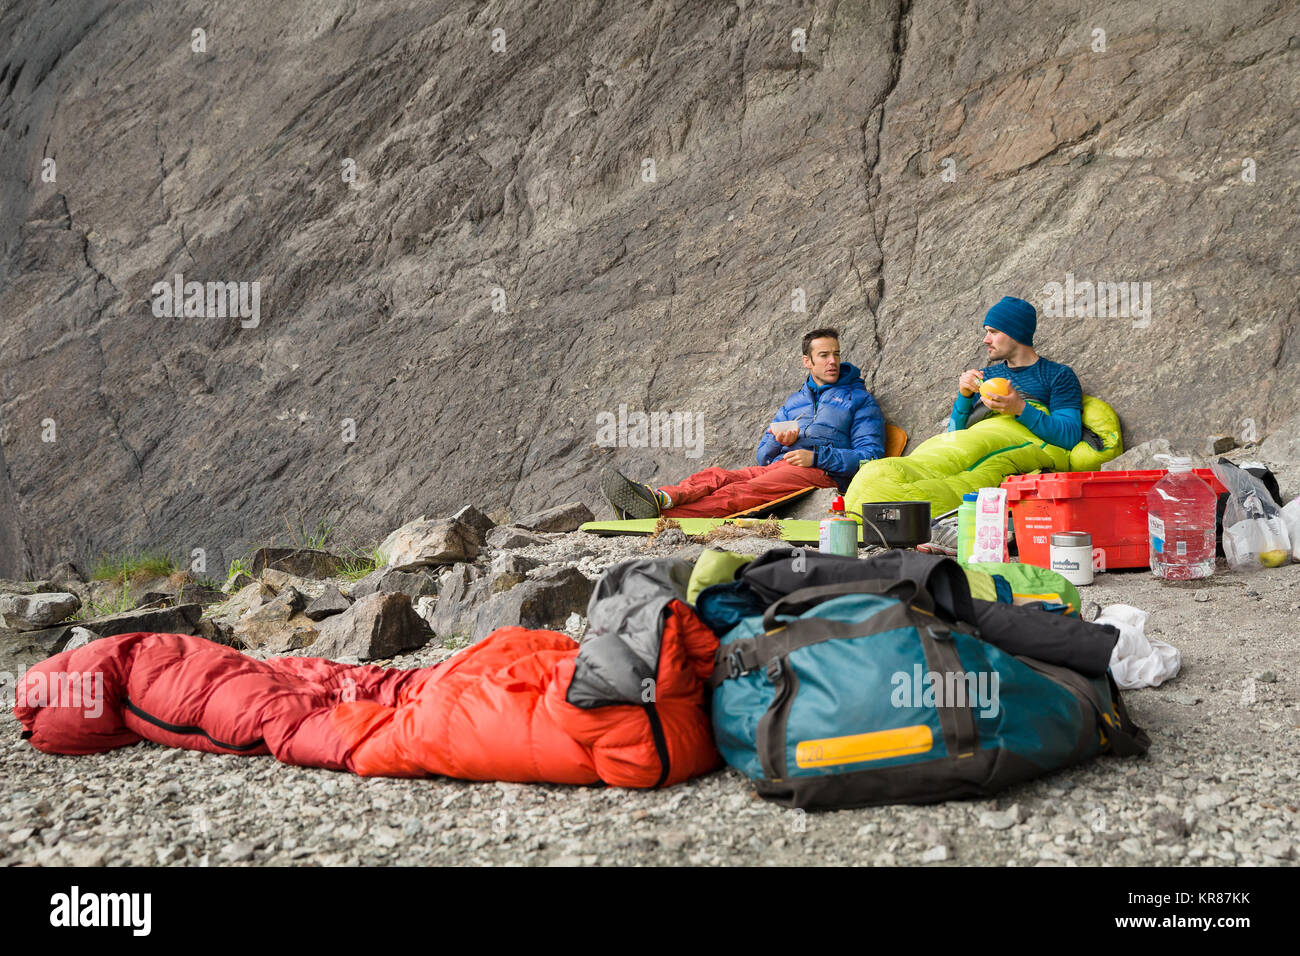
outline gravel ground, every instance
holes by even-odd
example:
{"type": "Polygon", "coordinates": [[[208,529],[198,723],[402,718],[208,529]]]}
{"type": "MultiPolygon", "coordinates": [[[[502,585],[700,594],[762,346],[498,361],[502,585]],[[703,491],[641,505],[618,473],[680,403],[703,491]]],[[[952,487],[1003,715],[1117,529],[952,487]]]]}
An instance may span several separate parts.
{"type": "MultiPolygon", "coordinates": [[[[1143,759],[1104,758],[1018,786],[994,799],[807,814],[760,801],[739,773],[727,769],[664,791],[424,780],[367,779],[335,772],[279,765],[267,757],[219,756],[142,744],[95,756],[44,756],[19,739],[19,726],[7,709],[0,721],[0,864],[84,865],[433,864],[556,865],[680,864],[1289,865],[1300,859],[1300,712],[1295,685],[1300,641],[1300,564],[1247,576],[1230,574],[1221,567],[1209,581],[1166,585],[1141,572],[1101,574],[1084,598],[1101,604],[1128,603],[1151,612],[1147,633],[1172,643],[1183,652],[1183,673],[1160,688],[1125,693],[1131,715],[1152,737],[1151,753],[1143,759]]],[[[678,548],[631,538],[601,539],[575,533],[523,552],[551,561],[568,560],[592,576],[626,556],[674,553],[678,548]]],[[[453,653],[432,647],[392,660],[393,667],[426,666],[453,653]]]]}

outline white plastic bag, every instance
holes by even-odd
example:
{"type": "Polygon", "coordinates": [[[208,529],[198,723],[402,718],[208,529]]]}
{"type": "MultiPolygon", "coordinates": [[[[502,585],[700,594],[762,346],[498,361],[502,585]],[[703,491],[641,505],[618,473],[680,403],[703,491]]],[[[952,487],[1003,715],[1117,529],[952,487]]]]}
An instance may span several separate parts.
{"type": "Polygon", "coordinates": [[[1105,607],[1095,619],[1095,623],[1113,625],[1121,632],[1112,654],[1110,668],[1117,685],[1122,689],[1131,689],[1157,686],[1177,675],[1182,664],[1179,650],[1168,643],[1146,637],[1143,629],[1149,613],[1132,606],[1118,604],[1105,607]]]}
{"type": "Polygon", "coordinates": [[[1283,523],[1288,533],[1293,550],[1291,555],[1295,560],[1300,561],[1300,496],[1283,507],[1281,514],[1283,523]]]}
{"type": "Polygon", "coordinates": [[[1211,466],[1216,476],[1229,493],[1223,516],[1223,547],[1228,564],[1234,571],[1252,571],[1288,563],[1290,559],[1291,539],[1279,508],[1263,483],[1247,472],[1229,463],[1214,462],[1211,466]]]}

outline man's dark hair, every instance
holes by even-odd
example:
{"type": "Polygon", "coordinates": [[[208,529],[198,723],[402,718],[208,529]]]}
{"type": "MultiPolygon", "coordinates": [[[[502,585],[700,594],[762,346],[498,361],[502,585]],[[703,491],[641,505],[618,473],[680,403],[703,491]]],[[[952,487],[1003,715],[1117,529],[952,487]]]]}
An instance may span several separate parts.
{"type": "Polygon", "coordinates": [[[834,338],[838,341],[840,337],[838,330],[831,328],[821,328],[810,331],[803,337],[802,344],[802,353],[806,356],[810,356],[811,345],[814,340],[820,338],[834,338]]]}

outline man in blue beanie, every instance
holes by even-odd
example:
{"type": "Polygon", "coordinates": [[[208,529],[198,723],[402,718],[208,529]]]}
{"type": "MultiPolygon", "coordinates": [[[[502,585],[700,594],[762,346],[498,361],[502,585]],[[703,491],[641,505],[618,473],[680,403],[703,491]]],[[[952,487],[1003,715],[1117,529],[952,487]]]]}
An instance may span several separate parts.
{"type": "Polygon", "coordinates": [[[1012,386],[1011,394],[982,396],[982,402],[991,410],[1012,415],[1038,437],[1068,451],[1082,439],[1082,389],[1076,374],[1069,366],[1040,357],[1032,347],[1037,318],[1035,307],[1027,301],[1007,296],[989,309],[984,318],[984,341],[991,364],[981,370],[969,369],[959,379],[959,395],[954,404],[947,431],[965,429],[982,382],[994,378],[1007,378],[1012,386]],[[1027,397],[1039,402],[1049,409],[1046,414],[1025,401],[1027,397]]]}

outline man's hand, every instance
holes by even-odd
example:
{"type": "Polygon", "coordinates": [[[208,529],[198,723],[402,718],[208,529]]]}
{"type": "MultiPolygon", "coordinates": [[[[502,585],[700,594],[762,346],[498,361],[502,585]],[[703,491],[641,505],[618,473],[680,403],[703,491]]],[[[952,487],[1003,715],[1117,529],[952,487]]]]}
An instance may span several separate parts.
{"type": "Polygon", "coordinates": [[[983,403],[994,412],[1000,412],[1009,414],[1016,417],[1026,408],[1026,402],[1022,395],[1013,388],[1008,395],[1002,395],[994,394],[982,396],[983,403]]]}
{"type": "Polygon", "coordinates": [[[774,433],[774,436],[779,443],[786,446],[792,445],[798,438],[798,429],[790,429],[779,433],[774,433]]]}
{"type": "Polygon", "coordinates": [[[959,383],[959,389],[962,396],[969,397],[978,392],[982,381],[982,370],[971,369],[966,371],[960,376],[959,383]]]}
{"type": "Polygon", "coordinates": [[[791,464],[801,467],[812,467],[815,456],[813,450],[803,449],[788,452],[783,456],[783,460],[791,464]]]}

